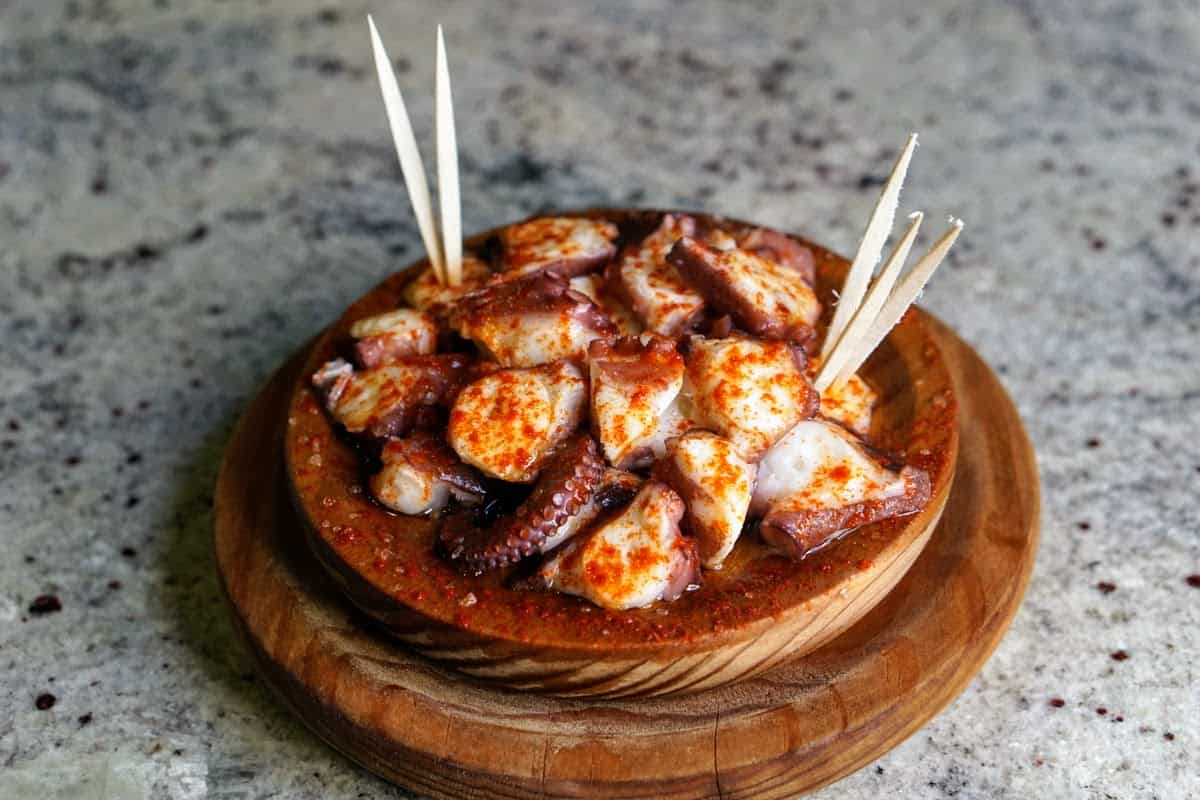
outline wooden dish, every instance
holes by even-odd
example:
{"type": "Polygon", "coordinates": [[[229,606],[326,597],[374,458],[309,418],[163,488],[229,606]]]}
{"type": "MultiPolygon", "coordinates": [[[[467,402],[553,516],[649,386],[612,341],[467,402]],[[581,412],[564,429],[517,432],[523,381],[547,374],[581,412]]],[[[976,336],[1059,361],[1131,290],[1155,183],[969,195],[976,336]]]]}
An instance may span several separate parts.
{"type": "Polygon", "coordinates": [[[421,795],[439,798],[547,798],[574,797],[763,799],[793,797],[862,767],[902,741],[956,697],[986,661],[1017,611],[1033,565],[1037,543],[1039,492],[1033,451],[1010,400],[988,367],[949,331],[933,320],[929,327],[958,388],[961,427],[957,477],[940,522],[921,555],[896,587],[856,624],[815,652],[735,685],[688,696],[629,700],[570,699],[492,689],[437,667],[386,636],[354,609],[315,561],[299,532],[278,453],[288,397],[304,356],[297,356],[272,379],[245,413],[228,446],[215,493],[215,555],[220,578],[236,627],[270,686],[318,736],[368,769],[421,795]]]}
{"type": "MultiPolygon", "coordinates": [[[[289,480],[305,533],[318,558],[352,601],[393,635],[432,660],[493,684],[550,694],[599,697],[650,696],[702,691],[741,680],[814,650],[856,623],[900,580],[929,540],[950,492],[957,449],[957,405],[951,378],[923,313],[916,309],[897,327],[861,371],[884,398],[873,423],[872,441],[930,472],[933,499],[921,513],[868,526],[799,563],[766,552],[753,536],[744,536],[721,572],[707,572],[703,587],[675,601],[628,612],[606,611],[567,595],[510,591],[497,579],[465,577],[433,554],[434,522],[397,516],[370,501],[362,490],[363,476],[355,450],[342,440],[315,400],[306,377],[332,356],[354,320],[398,306],[403,286],[425,262],[385,280],[355,304],[316,341],[292,390],[285,444],[289,480]]],[[[845,260],[807,242],[816,255],[819,293],[826,305],[848,266],[845,260]]],[[[583,213],[615,220],[626,231],[649,227],[660,213],[603,210],[583,213]]],[[[490,231],[468,240],[468,247],[479,247],[496,232],[490,231]]]]}

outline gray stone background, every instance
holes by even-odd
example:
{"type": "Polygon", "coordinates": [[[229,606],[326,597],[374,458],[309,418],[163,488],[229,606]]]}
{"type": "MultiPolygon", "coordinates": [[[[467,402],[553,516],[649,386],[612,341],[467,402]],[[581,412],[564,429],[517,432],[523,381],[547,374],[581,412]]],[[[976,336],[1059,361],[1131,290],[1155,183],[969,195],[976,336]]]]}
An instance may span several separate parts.
{"type": "MultiPolygon", "coordinates": [[[[433,24],[446,24],[458,109],[466,229],[480,229],[545,208],[621,204],[690,207],[756,219],[852,251],[891,158],[910,129],[922,136],[901,208],[963,216],[967,232],[922,301],[976,346],[1003,376],[1036,442],[1044,489],[1043,541],[1027,599],[1009,634],[979,677],[951,707],[893,752],[818,796],[1180,798],[1200,796],[1199,579],[1198,515],[1200,399],[1200,6],[1193,2],[664,3],[375,2],[420,136],[431,144],[433,24]]],[[[421,252],[372,75],[363,3],[0,0],[0,798],[405,798],[319,743],[271,697],[232,638],[210,557],[211,492],[221,450],[239,411],[276,364],[374,282],[421,252]]]]}

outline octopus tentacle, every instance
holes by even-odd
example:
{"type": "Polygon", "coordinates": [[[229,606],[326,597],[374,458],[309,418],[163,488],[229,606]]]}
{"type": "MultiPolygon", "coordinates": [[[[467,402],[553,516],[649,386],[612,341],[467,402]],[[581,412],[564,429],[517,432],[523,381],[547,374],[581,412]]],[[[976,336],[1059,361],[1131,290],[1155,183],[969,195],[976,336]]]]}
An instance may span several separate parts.
{"type": "Polygon", "coordinates": [[[486,529],[474,526],[470,512],[460,512],[447,517],[439,534],[440,544],[448,556],[476,574],[511,565],[539,551],[544,543],[568,520],[584,508],[602,481],[606,467],[595,440],[587,434],[579,434],[565,442],[549,457],[531,494],[514,511],[486,529]]]}

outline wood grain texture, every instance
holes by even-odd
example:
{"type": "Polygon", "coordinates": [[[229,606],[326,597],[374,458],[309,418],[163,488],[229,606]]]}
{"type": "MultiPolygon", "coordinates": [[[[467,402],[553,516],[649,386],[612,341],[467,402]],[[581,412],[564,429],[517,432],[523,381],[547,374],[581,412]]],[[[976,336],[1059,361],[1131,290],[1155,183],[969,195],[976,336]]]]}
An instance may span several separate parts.
{"type": "MultiPolygon", "coordinates": [[[[957,444],[955,388],[924,314],[916,310],[894,329],[862,371],[884,399],[873,414],[872,441],[927,469],[932,483],[932,501],[920,513],[867,526],[798,564],[767,552],[755,536],[743,536],[720,572],[706,572],[699,590],[654,608],[609,612],[563,594],[509,591],[497,577],[469,578],[433,554],[435,527],[428,520],[392,515],[363,495],[359,458],[316,404],[306,376],[334,355],[353,321],[397,306],[412,269],[391,276],[354,304],[316,342],[291,393],[285,442],[288,475],[307,537],[317,557],[356,605],[423,656],[499,686],[571,696],[642,697],[703,691],[740,680],[816,649],[854,624],[900,580],[930,538],[951,488],[957,444]],[[466,611],[458,600],[483,588],[489,596],[466,611]]],[[[815,252],[817,288],[828,311],[849,264],[842,258],[813,243],[803,242],[815,252]]],[[[658,223],[659,212],[608,210],[587,212],[633,228],[658,223]]],[[[702,225],[751,226],[739,221],[694,215],[702,225]]],[[[468,246],[477,246],[497,233],[491,230],[473,237],[468,246]]]]}
{"type": "Polygon", "coordinates": [[[865,765],[911,734],[959,693],[992,652],[1019,606],[1033,564],[1038,532],[1039,488],[1032,448],[1009,398],[987,366],[946,328],[930,323],[959,391],[961,427],[957,476],[939,525],[910,570],[890,593],[851,628],[816,652],[729,687],[686,696],[629,700],[572,699],[492,689],[441,669],[396,644],[346,602],[297,534],[298,522],[289,504],[282,468],[262,469],[262,452],[277,452],[282,432],[281,408],[299,364],[295,359],[268,384],[244,416],[228,448],[216,492],[215,546],[218,566],[236,625],[277,694],[323,739],[370,770],[411,789],[437,798],[621,797],[626,798],[783,798],[818,787],[865,765]]]}

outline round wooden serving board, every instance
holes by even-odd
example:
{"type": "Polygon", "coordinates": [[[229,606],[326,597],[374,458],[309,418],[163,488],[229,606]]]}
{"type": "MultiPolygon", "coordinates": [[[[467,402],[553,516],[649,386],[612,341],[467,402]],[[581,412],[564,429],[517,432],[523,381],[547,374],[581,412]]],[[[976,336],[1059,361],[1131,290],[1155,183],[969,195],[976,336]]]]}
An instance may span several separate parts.
{"type": "Polygon", "coordinates": [[[957,695],[987,660],[1019,606],[1034,560],[1038,533],[1039,489],[1033,451],[1012,403],[987,365],[948,329],[934,321],[930,326],[953,376],[960,406],[960,441],[955,481],[939,525],[914,565],[892,592],[853,627],[815,652],[741,683],[688,696],[629,700],[570,699],[492,689],[440,670],[388,638],[344,599],[309,552],[289,499],[280,453],[286,404],[303,356],[294,357],[265,387],[241,421],[228,447],[216,490],[215,547],[219,571],[236,623],[269,683],[310,728],[339,751],[393,782],[434,797],[784,798],[824,785],[869,763],[911,734],[957,695]]]}

